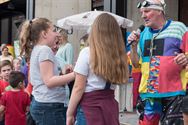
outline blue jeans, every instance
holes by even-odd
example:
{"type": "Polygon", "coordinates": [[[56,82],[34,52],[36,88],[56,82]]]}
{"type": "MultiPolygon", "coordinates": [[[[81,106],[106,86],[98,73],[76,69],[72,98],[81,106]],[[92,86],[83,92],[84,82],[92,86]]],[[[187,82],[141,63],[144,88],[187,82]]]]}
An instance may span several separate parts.
{"type": "Polygon", "coordinates": [[[63,115],[64,117],[65,125],[66,125],[66,117],[67,107],[64,107],[63,115]]]}
{"type": "Polygon", "coordinates": [[[66,125],[64,118],[64,114],[63,116],[64,110],[64,104],[62,103],[44,103],[38,102],[33,98],[30,108],[30,111],[32,116],[36,123],[36,125],[66,125]]]}
{"type": "Polygon", "coordinates": [[[79,106],[78,105],[77,112],[75,125],[86,125],[86,121],[84,113],[81,107],[79,106]]]}

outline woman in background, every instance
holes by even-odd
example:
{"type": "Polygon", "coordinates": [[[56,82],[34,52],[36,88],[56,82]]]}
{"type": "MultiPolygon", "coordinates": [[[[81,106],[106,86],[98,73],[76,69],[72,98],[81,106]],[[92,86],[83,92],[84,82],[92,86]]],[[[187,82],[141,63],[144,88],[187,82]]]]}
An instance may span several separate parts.
{"type": "Polygon", "coordinates": [[[61,59],[62,62],[61,67],[64,67],[64,65],[69,64],[73,65],[74,52],[73,48],[71,44],[68,40],[68,36],[66,31],[64,30],[62,30],[58,33],[61,35],[57,38],[59,38],[59,48],[56,54],[56,58],[57,56],[60,60],[61,59]]]}
{"type": "Polygon", "coordinates": [[[13,58],[13,57],[9,52],[9,50],[7,46],[5,45],[3,45],[1,49],[2,56],[1,54],[0,58],[0,61],[7,60],[9,60],[12,64],[13,58]]]}
{"type": "MultiPolygon", "coordinates": [[[[68,40],[68,36],[67,32],[63,29],[61,31],[60,29],[59,35],[60,33],[58,44],[59,44],[59,48],[56,54],[56,57],[60,66],[61,69],[65,68],[65,66],[70,65],[72,66],[73,64],[74,53],[73,48],[71,44],[68,40]]],[[[65,110],[64,114],[65,118],[65,122],[66,120],[66,113],[68,105],[69,99],[69,95],[70,97],[71,91],[73,89],[70,90],[69,86],[72,88],[73,84],[73,82],[69,83],[69,85],[66,85],[65,86],[66,96],[64,104],[65,110]]]]}

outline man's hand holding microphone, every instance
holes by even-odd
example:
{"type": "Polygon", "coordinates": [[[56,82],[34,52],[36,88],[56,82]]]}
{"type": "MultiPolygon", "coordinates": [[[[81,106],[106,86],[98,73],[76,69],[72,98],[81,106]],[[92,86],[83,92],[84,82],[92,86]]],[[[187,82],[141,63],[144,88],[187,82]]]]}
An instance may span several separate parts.
{"type": "Polygon", "coordinates": [[[125,46],[128,47],[131,45],[131,51],[130,58],[131,56],[131,61],[134,67],[137,68],[140,66],[139,63],[139,58],[137,52],[137,45],[140,38],[140,33],[144,30],[145,26],[143,25],[142,25],[135,31],[134,31],[129,35],[128,40],[128,44],[125,46]]]}
{"type": "Polygon", "coordinates": [[[136,46],[138,43],[138,41],[140,37],[140,33],[144,30],[145,26],[143,25],[142,25],[135,31],[134,31],[129,35],[128,40],[128,44],[125,46],[128,47],[131,45],[136,46]]]}

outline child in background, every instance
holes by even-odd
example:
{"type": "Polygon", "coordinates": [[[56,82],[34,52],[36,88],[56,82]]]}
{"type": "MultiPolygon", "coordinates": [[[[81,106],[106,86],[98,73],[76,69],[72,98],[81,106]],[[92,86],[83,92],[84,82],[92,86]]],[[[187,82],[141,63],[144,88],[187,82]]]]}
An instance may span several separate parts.
{"type": "Polygon", "coordinates": [[[27,87],[28,83],[28,79],[29,65],[28,67],[29,63],[29,58],[25,57],[22,57],[20,56],[16,58],[13,60],[13,70],[16,71],[22,71],[20,72],[24,73],[25,77],[24,83],[25,85],[23,86],[27,87]]]}
{"type": "MultiPolygon", "coordinates": [[[[2,95],[5,91],[5,89],[8,85],[9,87],[9,83],[8,80],[9,82],[9,77],[10,73],[12,70],[12,65],[10,61],[6,60],[2,61],[0,61],[0,73],[1,77],[0,82],[0,99],[2,95]]],[[[4,125],[4,121],[3,116],[4,118],[4,114],[3,111],[0,115],[0,119],[1,117],[0,121],[0,125],[4,125]]]]}
{"type": "Polygon", "coordinates": [[[9,86],[9,82],[7,81],[9,81],[9,77],[10,73],[12,70],[12,65],[10,61],[6,60],[2,61],[0,63],[0,72],[2,79],[1,81],[0,79],[0,96],[1,96],[3,92],[4,92],[6,87],[9,86]]]}
{"type": "MultiPolygon", "coordinates": [[[[24,84],[25,84],[26,84],[27,80],[27,75],[26,77],[27,73],[26,75],[23,69],[23,67],[21,67],[21,59],[19,58],[15,58],[13,61],[13,70],[15,71],[19,71],[23,73],[24,73],[25,77],[24,84]]],[[[6,87],[5,90],[6,91],[8,91],[12,89],[11,85],[10,85],[6,87]]],[[[27,85],[25,85],[23,85],[25,86],[27,85]]]]}
{"type": "MultiPolygon", "coordinates": [[[[13,67],[13,70],[16,71],[21,71],[21,60],[19,58],[15,58],[15,60],[14,58],[12,63],[13,67]]],[[[5,91],[8,91],[12,89],[11,85],[8,85],[5,89],[5,91]]]]}
{"type": "Polygon", "coordinates": [[[16,57],[13,61],[13,70],[16,71],[21,71],[21,59],[17,58],[16,57]]]}
{"type": "Polygon", "coordinates": [[[30,100],[29,95],[25,92],[23,91],[24,85],[24,81],[25,77],[24,74],[18,71],[12,71],[10,74],[9,78],[9,82],[12,88],[11,90],[4,93],[1,98],[0,107],[0,114],[4,112],[5,110],[5,124],[8,125],[26,125],[26,112],[29,111],[30,100]]]}

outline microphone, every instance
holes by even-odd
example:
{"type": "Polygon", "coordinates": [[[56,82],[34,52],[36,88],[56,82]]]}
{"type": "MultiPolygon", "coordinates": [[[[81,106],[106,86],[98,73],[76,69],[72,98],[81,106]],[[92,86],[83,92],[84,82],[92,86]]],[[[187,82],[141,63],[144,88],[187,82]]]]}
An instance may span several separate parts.
{"type": "MultiPolygon", "coordinates": [[[[139,34],[144,30],[145,26],[144,25],[140,25],[138,29],[136,30],[136,34],[139,34]]],[[[134,42],[136,41],[132,41],[125,46],[128,47],[134,42]]]]}

